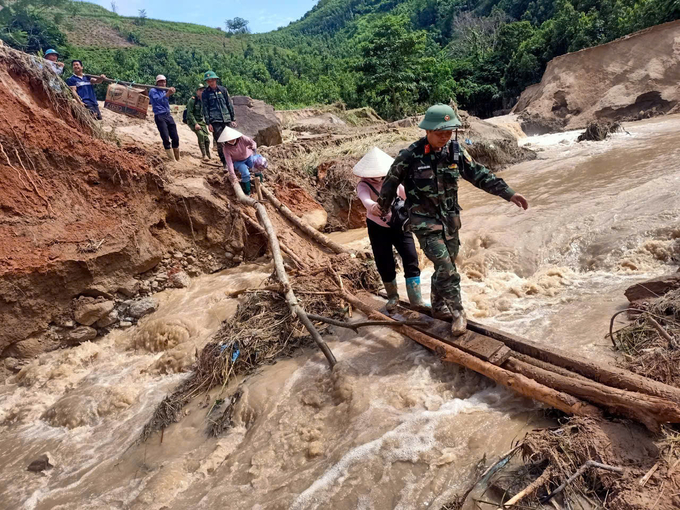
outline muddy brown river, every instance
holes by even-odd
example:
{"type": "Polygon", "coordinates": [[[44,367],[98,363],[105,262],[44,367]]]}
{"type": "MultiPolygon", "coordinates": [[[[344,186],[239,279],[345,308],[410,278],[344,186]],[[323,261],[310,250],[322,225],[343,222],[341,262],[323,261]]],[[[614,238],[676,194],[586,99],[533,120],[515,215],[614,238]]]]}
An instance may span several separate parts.
{"type": "MultiPolygon", "coordinates": [[[[544,423],[536,405],[470,372],[442,363],[421,347],[386,329],[374,329],[361,336],[343,330],[331,336],[329,343],[340,363],[331,375],[321,355],[312,351],[264,368],[245,381],[236,381],[221,394],[218,388],[188,405],[180,422],[142,445],[134,443],[159,401],[187,375],[181,372],[238,304],[224,292],[256,286],[267,277],[272,268],[252,265],[194,279],[189,288],[163,291],[159,310],[129,330],[117,330],[98,342],[46,354],[0,385],[0,509],[139,509],[350,509],[439,508],[466,487],[483,455],[492,460],[529,429],[544,423]],[[206,438],[208,404],[232,391],[239,382],[245,391],[234,415],[235,426],[220,438],[206,438]],[[48,451],[56,467],[39,475],[25,470],[30,461],[48,451]]],[[[462,184],[463,249],[459,259],[467,314],[482,322],[606,362],[612,357],[605,335],[611,313],[625,306],[623,290],[634,282],[674,270],[680,250],[680,116],[669,116],[625,125],[628,131],[603,142],[577,144],[574,132],[522,139],[539,153],[539,159],[506,169],[502,176],[531,202],[528,212],[462,184]]],[[[363,230],[339,234],[336,239],[356,246],[366,242],[363,230]]],[[[433,270],[424,267],[426,280],[433,270]]]]}

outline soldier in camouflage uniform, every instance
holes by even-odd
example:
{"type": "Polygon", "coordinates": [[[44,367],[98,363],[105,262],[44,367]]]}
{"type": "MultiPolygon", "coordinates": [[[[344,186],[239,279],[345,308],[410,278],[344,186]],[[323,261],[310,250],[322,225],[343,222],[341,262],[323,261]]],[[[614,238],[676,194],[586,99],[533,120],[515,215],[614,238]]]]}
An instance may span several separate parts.
{"type": "Polygon", "coordinates": [[[210,136],[205,122],[203,118],[202,98],[202,94],[205,88],[203,84],[199,84],[195,95],[190,98],[186,106],[187,116],[187,125],[194,131],[197,136],[199,148],[204,162],[211,159],[210,150],[210,136]]]}
{"type": "Polygon", "coordinates": [[[416,235],[425,254],[434,263],[431,292],[432,312],[435,317],[446,320],[452,319],[452,335],[459,336],[465,333],[467,324],[463,310],[460,287],[460,277],[454,263],[460,248],[459,231],[461,225],[458,198],[458,181],[462,178],[488,193],[498,196],[524,209],[529,208],[526,199],[512,190],[502,179],[497,177],[483,166],[473,161],[465,149],[451,139],[452,131],[461,125],[461,121],[450,106],[439,104],[430,107],[419,126],[426,131],[426,136],[400,152],[385,178],[378,202],[384,214],[389,211],[399,185],[403,183],[406,190],[406,206],[409,211],[408,229],[416,235]]]}

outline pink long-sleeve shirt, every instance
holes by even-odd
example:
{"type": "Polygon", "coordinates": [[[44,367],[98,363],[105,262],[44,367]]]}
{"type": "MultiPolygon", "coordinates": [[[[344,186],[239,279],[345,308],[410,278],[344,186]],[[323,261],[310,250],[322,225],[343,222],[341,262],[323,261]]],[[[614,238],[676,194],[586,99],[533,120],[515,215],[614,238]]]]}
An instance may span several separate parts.
{"type": "MultiPolygon", "coordinates": [[[[377,203],[377,197],[366,183],[366,179],[361,179],[357,185],[357,194],[367,211],[367,218],[381,226],[385,227],[389,227],[389,225],[379,217],[368,212],[373,204],[377,203]]],[[[380,192],[382,186],[383,180],[372,179],[368,182],[374,187],[376,191],[380,192]]],[[[405,200],[406,196],[404,187],[400,185],[397,192],[399,197],[405,200]]],[[[388,213],[386,220],[389,220],[391,213],[388,213]]]]}
{"type": "Polygon", "coordinates": [[[228,142],[223,144],[223,150],[229,174],[232,178],[237,180],[239,179],[235,175],[233,161],[242,161],[253,155],[257,148],[256,142],[247,136],[243,135],[237,139],[236,144],[232,145],[228,142]]]}

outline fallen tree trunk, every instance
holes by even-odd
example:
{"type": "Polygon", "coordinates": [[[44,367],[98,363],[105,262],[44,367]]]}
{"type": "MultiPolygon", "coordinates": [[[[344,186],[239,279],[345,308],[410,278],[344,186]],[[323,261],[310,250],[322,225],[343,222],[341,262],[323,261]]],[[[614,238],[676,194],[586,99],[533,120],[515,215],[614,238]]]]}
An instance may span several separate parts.
{"type": "Polygon", "coordinates": [[[349,250],[336,243],[301,219],[286,206],[277,199],[272,192],[268,190],[265,186],[261,185],[260,188],[263,194],[272,205],[287,219],[306,235],[319,244],[329,249],[337,254],[344,253],[349,253],[349,250]]]}
{"type": "MultiPolygon", "coordinates": [[[[286,244],[283,243],[283,241],[279,240],[279,244],[282,251],[297,265],[299,270],[307,266],[295,253],[294,253],[292,249],[288,248],[286,244]]],[[[258,223],[248,216],[245,212],[241,210],[240,213],[243,219],[253,228],[263,235],[267,235],[265,229],[258,223]]]]}
{"type": "MultiPolygon", "coordinates": [[[[537,344],[527,339],[500,331],[472,320],[468,320],[468,330],[493,338],[502,342],[512,350],[530,357],[567,370],[591,380],[616,388],[658,397],[680,404],[680,389],[645,377],[626,370],[610,366],[604,366],[570,354],[563,350],[537,344]]],[[[411,309],[410,304],[400,300],[399,305],[407,309],[411,309]]]]}
{"type": "Polygon", "coordinates": [[[680,389],[649,379],[626,370],[591,362],[583,358],[576,357],[566,352],[556,348],[542,346],[523,338],[511,335],[468,319],[468,329],[475,332],[494,338],[502,342],[513,350],[531,357],[571,371],[607,386],[658,397],[680,403],[680,389]]]}
{"type": "MultiPolygon", "coordinates": [[[[568,414],[601,418],[601,413],[599,409],[570,395],[555,390],[539,383],[518,373],[514,373],[482,360],[461,350],[427,335],[409,326],[399,326],[396,330],[436,353],[444,361],[458,364],[477,372],[514,391],[526,397],[533,399],[560,410],[568,414]]],[[[386,316],[376,311],[372,307],[348,292],[344,290],[341,294],[343,298],[365,314],[372,320],[391,320],[386,316]]]]}
{"type": "Polygon", "coordinates": [[[336,363],[335,357],[310,320],[305,311],[299,304],[291,286],[286,272],[277,235],[264,206],[259,202],[245,195],[238,182],[234,179],[229,179],[239,201],[244,204],[255,207],[257,214],[258,220],[267,235],[275,266],[278,279],[282,286],[283,294],[290,310],[296,316],[309,332],[313,339],[325,356],[331,369],[333,368],[336,363]]]}
{"type": "Polygon", "coordinates": [[[660,423],[680,423],[680,407],[675,403],[665,399],[610,387],[590,380],[578,380],[543,369],[511,357],[501,366],[509,371],[526,376],[544,385],[599,405],[614,413],[632,418],[642,423],[653,431],[660,431],[660,423]]]}

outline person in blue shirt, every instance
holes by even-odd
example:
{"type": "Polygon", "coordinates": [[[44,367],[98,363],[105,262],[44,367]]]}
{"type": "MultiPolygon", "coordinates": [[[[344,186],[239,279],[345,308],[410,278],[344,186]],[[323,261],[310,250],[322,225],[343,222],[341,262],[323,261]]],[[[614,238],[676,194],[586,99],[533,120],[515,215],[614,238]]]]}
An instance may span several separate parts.
{"type": "MultiPolygon", "coordinates": [[[[172,87],[166,90],[162,90],[155,88],[149,89],[149,96],[154,115],[154,119],[161,137],[166,154],[171,161],[179,161],[180,157],[179,144],[179,138],[176,124],[170,112],[169,97],[175,93],[176,89],[172,87]]],[[[165,88],[167,83],[167,78],[163,75],[156,76],[156,86],[165,88]]]]}
{"type": "Polygon", "coordinates": [[[102,118],[99,108],[93,84],[101,83],[106,77],[105,75],[94,77],[84,76],[83,71],[83,66],[81,60],[72,60],[73,75],[66,80],[66,83],[80,100],[83,105],[88,109],[97,120],[101,120],[102,118]]]}

